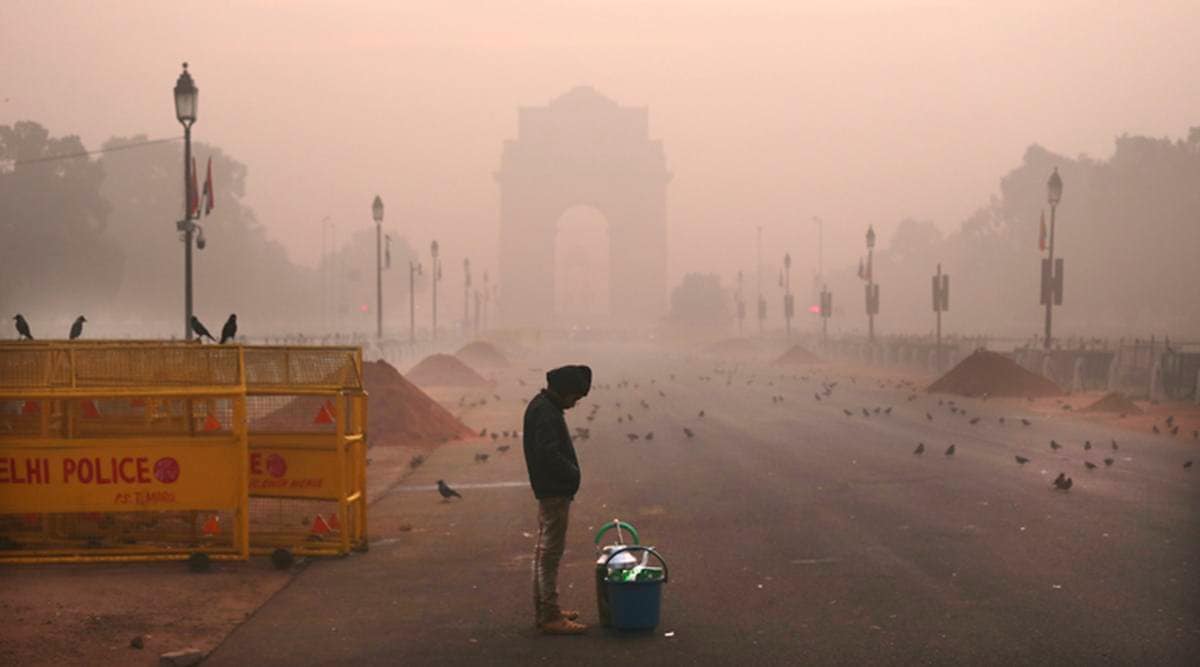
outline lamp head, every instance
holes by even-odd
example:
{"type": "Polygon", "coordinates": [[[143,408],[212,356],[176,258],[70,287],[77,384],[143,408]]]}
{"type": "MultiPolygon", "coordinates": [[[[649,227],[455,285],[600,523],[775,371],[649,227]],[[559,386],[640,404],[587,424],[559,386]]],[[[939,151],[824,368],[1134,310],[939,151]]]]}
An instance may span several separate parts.
{"type": "Polygon", "coordinates": [[[372,206],[372,210],[373,218],[376,223],[382,223],[384,212],[384,206],[380,197],[376,194],[372,206]]]}
{"type": "Polygon", "coordinates": [[[186,126],[193,124],[197,117],[198,91],[190,74],[187,69],[188,64],[184,61],[182,74],[178,77],[174,92],[175,104],[177,119],[186,126]]]}
{"type": "Polygon", "coordinates": [[[1056,206],[1059,202],[1062,194],[1063,184],[1056,167],[1047,182],[1047,189],[1048,201],[1052,206],[1056,206]]]}
{"type": "Polygon", "coordinates": [[[868,229],[866,236],[866,240],[867,248],[870,249],[874,248],[876,240],[876,235],[873,229],[873,224],[868,229]]]}

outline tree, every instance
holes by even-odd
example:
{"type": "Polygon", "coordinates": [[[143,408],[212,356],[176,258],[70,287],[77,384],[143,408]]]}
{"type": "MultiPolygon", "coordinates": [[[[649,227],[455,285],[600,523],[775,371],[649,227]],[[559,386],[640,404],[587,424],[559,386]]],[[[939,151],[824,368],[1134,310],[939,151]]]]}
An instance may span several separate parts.
{"type": "Polygon", "coordinates": [[[719,275],[691,273],[684,276],[680,284],[672,292],[670,302],[670,322],[681,331],[723,331],[730,326],[731,318],[730,297],[722,287],[719,275]]]}

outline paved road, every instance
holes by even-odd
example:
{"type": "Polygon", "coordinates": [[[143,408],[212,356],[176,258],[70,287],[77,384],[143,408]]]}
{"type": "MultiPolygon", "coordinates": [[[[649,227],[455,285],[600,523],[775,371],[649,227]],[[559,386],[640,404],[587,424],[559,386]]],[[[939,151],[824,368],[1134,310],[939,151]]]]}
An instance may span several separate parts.
{"type": "MultiPolygon", "coordinates": [[[[1200,453],[1200,444],[1109,431],[1069,417],[1034,417],[1032,427],[1014,421],[1022,402],[959,400],[969,416],[952,415],[936,398],[862,378],[841,378],[829,398],[813,398],[829,369],[802,377],[750,367],[720,376],[713,363],[628,353],[597,364],[597,383],[630,380],[629,387],[596,390],[567,420],[582,427],[591,402],[601,404],[589,441],[578,443],[585,481],[572,511],[567,559],[561,579],[565,600],[595,622],[590,539],[595,527],[616,515],[633,522],[670,562],[661,627],[651,635],[625,636],[594,628],[586,637],[539,637],[532,628],[530,569],[535,506],[528,490],[516,484],[464,488],[464,502],[442,503],[433,491],[396,489],[373,505],[374,543],[369,554],[313,564],[229,637],[206,664],[615,664],[985,664],[1192,664],[1200,651],[1200,511],[1200,471],[1182,470],[1181,462],[1200,453]],[[1077,483],[1069,493],[1052,491],[1049,480],[1062,469],[1077,483]],[[1087,453],[1081,446],[1086,438],[1104,446],[1087,453]],[[929,448],[923,457],[910,453],[920,440],[929,448]],[[1085,457],[1102,465],[1091,473],[1082,468],[1085,457]],[[1015,464],[1015,453],[1034,459],[1026,467],[1015,464]],[[1047,445],[1052,437],[1066,446],[1055,454],[1047,445]],[[876,406],[893,406],[892,415],[873,414],[876,406]],[[615,418],[632,412],[633,428],[615,418]]],[[[470,462],[483,445],[467,444],[441,448],[405,484],[420,487],[440,478],[464,485],[524,479],[518,447],[485,465],[470,462]]],[[[524,391],[506,378],[506,393],[524,391]]],[[[519,403],[506,407],[515,425],[519,403]]]]}

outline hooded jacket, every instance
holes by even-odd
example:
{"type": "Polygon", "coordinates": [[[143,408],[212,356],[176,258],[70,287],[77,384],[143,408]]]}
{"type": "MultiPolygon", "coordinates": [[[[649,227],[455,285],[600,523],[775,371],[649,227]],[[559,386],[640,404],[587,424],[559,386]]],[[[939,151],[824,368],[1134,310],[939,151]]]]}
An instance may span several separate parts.
{"type": "Polygon", "coordinates": [[[543,390],[530,401],[525,412],[523,428],[523,448],[531,485],[536,498],[569,497],[573,498],[579,489],[581,478],[580,468],[564,416],[564,410],[557,397],[549,391],[543,390]]]}

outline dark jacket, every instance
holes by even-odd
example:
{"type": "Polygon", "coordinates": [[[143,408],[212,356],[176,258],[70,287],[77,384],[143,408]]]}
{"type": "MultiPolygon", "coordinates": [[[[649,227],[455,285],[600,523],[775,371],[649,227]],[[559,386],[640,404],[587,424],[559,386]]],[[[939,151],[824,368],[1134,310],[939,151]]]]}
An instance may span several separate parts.
{"type": "Polygon", "coordinates": [[[570,435],[565,421],[563,409],[552,394],[543,389],[528,405],[524,417],[523,447],[531,485],[536,499],[559,497],[574,497],[579,488],[581,478],[579,465],[570,435]]]}

